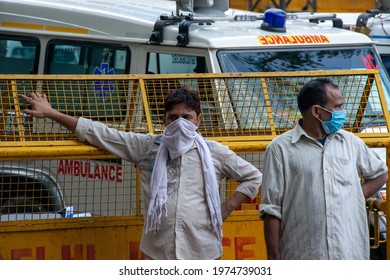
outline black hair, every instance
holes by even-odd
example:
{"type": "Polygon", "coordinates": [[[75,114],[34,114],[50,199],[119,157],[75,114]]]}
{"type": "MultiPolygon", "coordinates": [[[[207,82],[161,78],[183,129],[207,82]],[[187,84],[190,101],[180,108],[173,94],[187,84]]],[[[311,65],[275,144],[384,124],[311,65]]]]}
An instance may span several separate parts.
{"type": "Polygon", "coordinates": [[[164,106],[165,110],[165,114],[172,109],[175,105],[180,104],[184,104],[190,109],[195,111],[197,115],[197,116],[201,114],[201,110],[200,99],[198,93],[187,88],[187,87],[183,86],[183,87],[178,88],[171,91],[167,96],[165,100],[164,106]]]}
{"type": "Polygon", "coordinates": [[[324,106],[327,102],[328,98],[327,93],[327,87],[331,87],[337,89],[338,89],[338,86],[332,82],[329,78],[317,78],[310,81],[303,86],[300,91],[297,98],[298,107],[302,115],[308,110],[311,106],[316,105],[324,106]]]}

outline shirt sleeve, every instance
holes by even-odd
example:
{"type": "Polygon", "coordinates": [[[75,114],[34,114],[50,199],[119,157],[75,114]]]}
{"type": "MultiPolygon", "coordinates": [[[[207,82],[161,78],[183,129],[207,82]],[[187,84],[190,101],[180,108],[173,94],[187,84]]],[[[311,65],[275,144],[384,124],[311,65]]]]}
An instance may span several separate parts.
{"type": "Polygon", "coordinates": [[[261,200],[259,208],[260,216],[262,218],[264,214],[269,214],[281,219],[282,204],[282,200],[284,192],[285,184],[283,170],[284,170],[283,165],[281,159],[270,144],[267,148],[264,157],[263,177],[262,184],[261,200]]]}
{"type": "Polygon", "coordinates": [[[382,159],[377,152],[373,149],[368,147],[364,142],[364,141],[358,138],[357,148],[358,152],[357,169],[358,168],[360,176],[364,179],[373,179],[384,174],[389,171],[386,165],[386,155],[385,153],[382,159]]]}
{"type": "Polygon", "coordinates": [[[226,146],[219,143],[213,145],[215,146],[212,148],[219,151],[213,155],[214,165],[220,166],[221,174],[222,176],[233,180],[239,184],[235,190],[247,196],[251,199],[253,199],[258,195],[259,189],[261,185],[262,175],[260,171],[254,166],[250,163],[239,156],[231,150],[226,146]]]}
{"type": "Polygon", "coordinates": [[[137,164],[150,149],[153,144],[154,138],[149,134],[143,134],[130,132],[118,131],[117,129],[111,128],[102,123],[83,118],[79,118],[77,124],[75,132],[80,141],[87,142],[92,145],[98,147],[115,155],[123,159],[137,164]]]}

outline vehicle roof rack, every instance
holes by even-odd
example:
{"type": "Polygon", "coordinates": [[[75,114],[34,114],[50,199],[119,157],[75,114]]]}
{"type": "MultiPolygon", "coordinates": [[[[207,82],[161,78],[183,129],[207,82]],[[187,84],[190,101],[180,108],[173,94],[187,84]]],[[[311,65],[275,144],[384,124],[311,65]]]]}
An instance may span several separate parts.
{"type": "Polygon", "coordinates": [[[318,23],[326,21],[332,21],[333,27],[338,28],[343,28],[343,22],[341,18],[338,18],[336,14],[329,13],[288,13],[288,19],[294,20],[297,19],[308,19],[309,21],[310,22],[319,24],[318,23]]]}
{"type": "MultiPolygon", "coordinates": [[[[230,16],[229,15],[219,16],[196,17],[190,13],[187,15],[179,14],[181,15],[161,15],[159,19],[155,22],[153,30],[148,43],[157,45],[162,43],[164,39],[164,27],[171,25],[179,25],[177,39],[177,46],[186,47],[189,43],[189,27],[194,24],[205,25],[210,25],[218,21],[252,21],[250,22],[259,21],[263,21],[260,27],[262,29],[273,32],[286,32],[285,25],[285,20],[307,20],[313,23],[318,23],[326,21],[332,21],[334,28],[343,28],[343,22],[341,18],[337,18],[336,14],[318,13],[287,13],[278,9],[269,9],[263,14],[246,14],[230,16]],[[273,25],[276,22],[272,18],[272,12],[275,12],[279,18],[276,20],[277,24],[273,25]],[[270,23],[266,21],[270,19],[270,23]]],[[[179,13],[178,9],[175,13],[179,13]]]]}
{"type": "Polygon", "coordinates": [[[310,22],[316,23],[323,22],[327,20],[328,20],[332,21],[333,25],[333,27],[338,28],[343,28],[343,20],[340,18],[334,18],[322,17],[318,17],[320,18],[313,19],[309,19],[310,22]]]}
{"type": "Polygon", "coordinates": [[[190,14],[186,16],[181,15],[181,16],[170,15],[172,16],[165,15],[161,15],[154,25],[154,29],[149,39],[149,43],[154,44],[159,44],[163,42],[163,38],[164,28],[169,25],[174,25],[179,23],[179,33],[177,37],[177,41],[178,41],[177,45],[184,47],[188,45],[189,41],[189,29],[190,25],[194,24],[205,25],[210,25],[215,22],[212,18],[195,18],[190,14]]]}
{"type": "Polygon", "coordinates": [[[210,25],[215,22],[214,20],[210,19],[195,19],[191,16],[192,17],[187,17],[185,21],[182,21],[179,25],[179,33],[177,37],[177,46],[181,46],[184,47],[188,45],[189,41],[189,29],[190,25],[195,24],[204,25],[210,25]]]}
{"type": "Polygon", "coordinates": [[[172,16],[165,15],[161,15],[159,19],[155,22],[154,26],[154,30],[153,30],[151,35],[149,41],[152,44],[159,44],[163,42],[163,34],[165,26],[172,25],[173,25],[182,21],[183,20],[183,16],[179,16],[171,15],[172,16]]]}

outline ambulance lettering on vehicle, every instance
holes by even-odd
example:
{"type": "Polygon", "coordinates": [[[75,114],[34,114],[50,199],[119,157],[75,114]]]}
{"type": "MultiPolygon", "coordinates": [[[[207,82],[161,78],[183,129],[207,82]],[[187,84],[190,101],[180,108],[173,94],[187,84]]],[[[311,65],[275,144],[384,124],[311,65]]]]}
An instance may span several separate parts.
{"type": "Polygon", "coordinates": [[[109,181],[122,182],[122,166],[118,165],[114,165],[96,164],[92,167],[90,162],[87,162],[75,160],[60,160],[58,166],[57,173],[59,174],[85,177],[92,179],[100,180],[105,181],[103,180],[109,181]]]}
{"type": "Polygon", "coordinates": [[[291,44],[306,44],[331,43],[329,38],[327,36],[323,35],[302,35],[298,36],[291,35],[293,36],[273,35],[266,35],[264,36],[258,36],[258,38],[259,42],[263,45],[275,45],[280,44],[284,45],[291,44]]]}

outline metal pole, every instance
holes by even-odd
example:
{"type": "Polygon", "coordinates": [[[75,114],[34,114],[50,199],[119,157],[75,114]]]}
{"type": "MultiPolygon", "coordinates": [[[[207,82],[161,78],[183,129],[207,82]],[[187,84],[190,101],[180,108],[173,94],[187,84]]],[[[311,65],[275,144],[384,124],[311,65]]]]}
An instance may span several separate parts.
{"type": "Polygon", "coordinates": [[[252,0],[248,0],[248,10],[250,11],[254,11],[260,2],[262,0],[256,0],[253,4],[252,0]]]}

